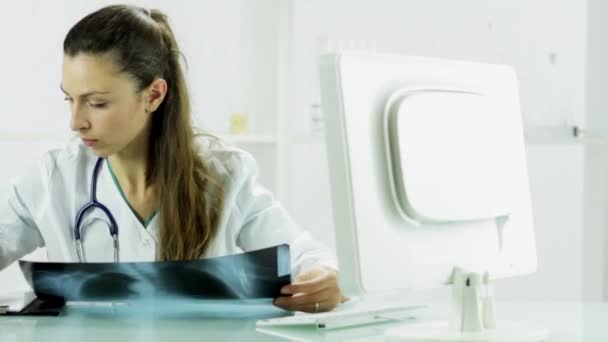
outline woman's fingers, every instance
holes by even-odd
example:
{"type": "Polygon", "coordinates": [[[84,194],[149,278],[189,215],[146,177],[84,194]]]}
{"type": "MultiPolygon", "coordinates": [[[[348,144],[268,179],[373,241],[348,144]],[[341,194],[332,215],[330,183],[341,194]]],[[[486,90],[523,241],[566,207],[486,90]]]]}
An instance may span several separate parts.
{"type": "Polygon", "coordinates": [[[281,289],[281,293],[286,296],[277,297],[273,303],[277,306],[286,310],[294,311],[315,312],[328,311],[334,309],[343,299],[338,283],[336,271],[332,269],[321,266],[317,266],[309,269],[298,275],[295,282],[285,286],[281,289]]]}
{"type": "Polygon", "coordinates": [[[327,311],[336,307],[340,302],[342,298],[341,293],[338,287],[334,286],[335,287],[327,287],[320,291],[309,293],[303,292],[288,296],[282,296],[275,299],[274,304],[286,310],[295,311],[315,312],[320,311],[327,311]],[[315,303],[319,303],[319,307],[317,311],[315,308],[315,303]]]}
{"type": "Polygon", "coordinates": [[[323,295],[316,297],[310,297],[305,300],[301,301],[293,301],[294,297],[280,297],[275,300],[274,304],[279,307],[285,310],[292,311],[301,311],[314,313],[315,312],[319,312],[328,311],[333,309],[339,304],[338,300],[330,295],[323,295]],[[316,307],[316,303],[318,303],[318,310],[316,307]]]}
{"type": "Polygon", "coordinates": [[[280,290],[282,294],[311,293],[318,292],[330,287],[337,287],[337,277],[335,271],[330,271],[326,269],[317,269],[315,268],[298,276],[297,280],[293,283],[285,286],[280,290]]]}
{"type": "Polygon", "coordinates": [[[321,291],[328,287],[332,286],[332,283],[328,281],[324,281],[324,277],[319,279],[315,279],[299,283],[295,283],[288,285],[284,286],[281,290],[281,294],[287,295],[301,293],[312,293],[321,291]]]}
{"type": "Polygon", "coordinates": [[[274,303],[278,306],[287,310],[294,311],[314,311],[314,303],[334,302],[331,291],[322,291],[322,292],[311,294],[307,294],[299,296],[292,296],[278,297],[274,303]],[[312,306],[313,310],[310,310],[312,306]]]}
{"type": "Polygon", "coordinates": [[[339,291],[335,289],[327,289],[314,293],[306,293],[298,294],[291,296],[285,296],[279,297],[274,301],[278,304],[284,303],[287,305],[300,305],[314,303],[324,301],[334,301],[339,302],[339,291]]]}

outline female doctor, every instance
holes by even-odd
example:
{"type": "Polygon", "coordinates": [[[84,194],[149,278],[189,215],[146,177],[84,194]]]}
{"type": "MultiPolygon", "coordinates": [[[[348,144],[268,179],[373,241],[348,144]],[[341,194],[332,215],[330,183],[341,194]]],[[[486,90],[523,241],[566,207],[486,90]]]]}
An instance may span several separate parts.
{"type": "Polygon", "coordinates": [[[256,163],[249,154],[208,137],[198,138],[191,125],[190,104],[184,76],[179,62],[180,52],[166,16],[161,11],[129,6],[117,5],[103,8],[85,17],[72,27],[65,38],[61,88],[70,107],[72,129],[81,137],[64,148],[48,151],[35,171],[16,180],[0,200],[0,269],[37,248],[46,245],[49,260],[55,262],[184,260],[233,254],[285,243],[291,246],[293,282],[281,289],[282,296],[274,300],[275,305],[284,309],[313,312],[333,310],[342,299],[337,279],[337,266],[333,254],[296,225],[281,205],[275,201],[270,193],[256,183],[256,163]]]}

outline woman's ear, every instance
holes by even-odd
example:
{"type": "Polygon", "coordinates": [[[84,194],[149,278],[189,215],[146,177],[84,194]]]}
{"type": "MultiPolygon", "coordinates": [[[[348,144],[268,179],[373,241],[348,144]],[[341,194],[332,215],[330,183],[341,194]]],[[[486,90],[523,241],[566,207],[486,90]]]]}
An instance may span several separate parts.
{"type": "Polygon", "coordinates": [[[146,107],[146,111],[150,113],[156,111],[163,101],[166,95],[168,86],[166,80],[161,78],[157,78],[150,84],[147,90],[146,95],[145,103],[146,107]]]}

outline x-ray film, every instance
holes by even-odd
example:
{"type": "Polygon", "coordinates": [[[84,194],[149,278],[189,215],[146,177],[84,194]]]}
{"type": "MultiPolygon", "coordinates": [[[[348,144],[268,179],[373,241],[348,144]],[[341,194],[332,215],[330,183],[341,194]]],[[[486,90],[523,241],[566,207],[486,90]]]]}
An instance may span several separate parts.
{"type": "Polygon", "coordinates": [[[289,246],[285,244],[277,246],[241,254],[199,260],[167,262],[84,263],[55,263],[19,261],[22,272],[37,296],[42,300],[87,301],[122,301],[160,299],[214,299],[212,300],[274,298],[280,296],[280,288],[290,282],[291,272],[289,246]]]}

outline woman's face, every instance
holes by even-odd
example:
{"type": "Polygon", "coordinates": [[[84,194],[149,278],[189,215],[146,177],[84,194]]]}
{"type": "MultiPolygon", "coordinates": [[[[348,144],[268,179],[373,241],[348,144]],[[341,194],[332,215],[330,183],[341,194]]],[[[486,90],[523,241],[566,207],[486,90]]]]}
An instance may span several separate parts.
{"type": "Polygon", "coordinates": [[[106,157],[112,154],[120,152],[128,148],[135,148],[147,139],[147,124],[150,116],[145,99],[138,91],[136,82],[125,73],[120,73],[118,67],[108,55],[81,54],[73,56],[64,56],[61,87],[66,96],[66,100],[69,104],[71,113],[71,129],[78,133],[84,144],[90,147],[96,155],[106,157]]]}

